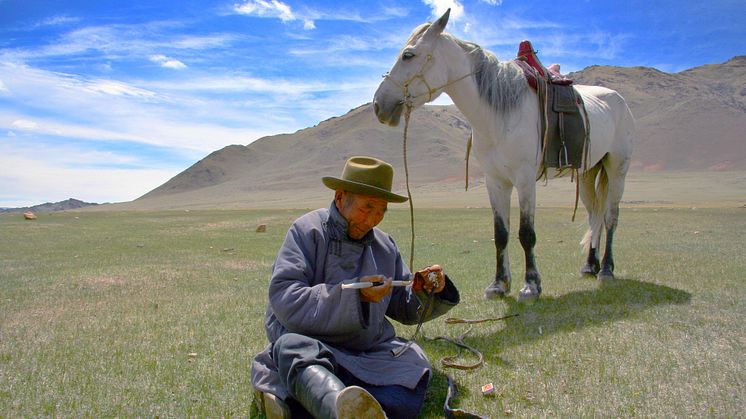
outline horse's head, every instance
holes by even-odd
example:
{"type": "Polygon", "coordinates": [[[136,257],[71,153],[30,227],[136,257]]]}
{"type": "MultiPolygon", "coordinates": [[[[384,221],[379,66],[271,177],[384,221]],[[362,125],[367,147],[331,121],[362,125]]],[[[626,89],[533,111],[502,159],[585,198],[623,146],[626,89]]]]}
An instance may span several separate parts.
{"type": "Polygon", "coordinates": [[[402,113],[405,107],[415,108],[433,100],[442,92],[441,86],[445,85],[447,78],[447,74],[444,60],[433,60],[438,53],[437,48],[441,39],[441,35],[449,19],[450,9],[433,24],[423,24],[415,29],[406,44],[400,52],[395,63],[382,82],[375,93],[373,103],[375,112],[380,122],[393,126],[398,125],[402,113]]]}

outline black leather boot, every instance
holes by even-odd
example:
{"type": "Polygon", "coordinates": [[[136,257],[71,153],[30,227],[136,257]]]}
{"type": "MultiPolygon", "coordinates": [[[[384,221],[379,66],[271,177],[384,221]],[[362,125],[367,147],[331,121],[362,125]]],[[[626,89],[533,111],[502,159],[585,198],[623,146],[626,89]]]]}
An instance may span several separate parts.
{"type": "Polygon", "coordinates": [[[313,365],[303,369],[299,372],[293,385],[293,390],[295,397],[307,411],[317,419],[382,419],[386,417],[380,405],[373,396],[361,387],[354,386],[346,387],[333,373],[321,366],[313,365]]]}

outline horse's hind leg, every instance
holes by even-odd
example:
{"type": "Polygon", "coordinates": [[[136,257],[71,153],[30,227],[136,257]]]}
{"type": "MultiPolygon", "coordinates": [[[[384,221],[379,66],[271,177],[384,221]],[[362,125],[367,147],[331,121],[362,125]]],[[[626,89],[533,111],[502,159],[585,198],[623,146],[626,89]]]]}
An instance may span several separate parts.
{"type": "Polygon", "coordinates": [[[618,204],[614,208],[609,209],[606,222],[606,239],[604,255],[601,264],[601,268],[597,276],[599,280],[607,280],[614,279],[614,265],[612,247],[613,238],[617,223],[619,211],[618,204]]]}
{"type": "Polygon", "coordinates": [[[618,223],[619,213],[619,206],[624,188],[624,184],[627,167],[627,161],[623,161],[615,164],[610,158],[605,168],[608,179],[606,206],[605,213],[606,239],[604,255],[601,264],[601,268],[598,274],[598,279],[603,280],[614,279],[614,266],[612,246],[613,238],[618,223]]]}
{"type": "Polygon", "coordinates": [[[582,277],[590,276],[595,278],[600,269],[600,262],[598,256],[598,251],[600,239],[600,230],[602,227],[603,216],[602,209],[597,207],[595,186],[596,188],[596,180],[599,170],[602,166],[598,164],[586,172],[580,175],[577,180],[579,183],[579,194],[588,214],[588,219],[589,229],[583,241],[587,248],[587,257],[585,265],[582,267],[580,273],[582,277]]]}

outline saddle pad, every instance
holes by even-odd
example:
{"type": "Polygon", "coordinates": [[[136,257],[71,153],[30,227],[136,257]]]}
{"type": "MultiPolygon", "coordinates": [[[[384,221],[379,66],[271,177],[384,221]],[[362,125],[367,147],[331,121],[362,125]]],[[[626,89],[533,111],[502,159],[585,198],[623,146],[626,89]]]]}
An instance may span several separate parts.
{"type": "Polygon", "coordinates": [[[575,90],[571,85],[551,85],[551,87],[554,91],[553,98],[554,98],[553,105],[553,110],[556,112],[571,113],[579,113],[578,106],[575,90]]]}
{"type": "Polygon", "coordinates": [[[546,129],[544,141],[544,161],[545,167],[558,168],[568,168],[581,169],[583,161],[583,155],[586,139],[586,132],[582,114],[578,108],[578,101],[573,86],[553,85],[548,85],[546,101],[552,106],[546,106],[546,129]]]}

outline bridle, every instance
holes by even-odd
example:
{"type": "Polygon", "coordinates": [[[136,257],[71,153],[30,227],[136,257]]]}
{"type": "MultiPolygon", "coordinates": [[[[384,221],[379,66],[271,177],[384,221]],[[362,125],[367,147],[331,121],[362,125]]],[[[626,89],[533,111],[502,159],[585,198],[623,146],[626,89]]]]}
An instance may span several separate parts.
{"type": "Polygon", "coordinates": [[[400,84],[390,76],[390,72],[384,74],[383,78],[391,82],[396,86],[400,88],[402,92],[402,102],[406,108],[413,108],[414,104],[414,99],[423,95],[413,96],[409,93],[409,87],[415,80],[419,80],[424,84],[427,89],[428,98],[427,102],[432,101],[432,95],[439,89],[433,89],[427,81],[424,74],[427,65],[433,61],[432,51],[426,55],[426,58],[420,66],[416,73],[402,83],[400,84]]]}
{"type": "Polygon", "coordinates": [[[427,65],[434,61],[432,51],[427,54],[425,59],[418,70],[408,79],[401,84],[399,83],[390,76],[390,72],[385,73],[383,76],[384,79],[389,81],[402,90],[402,104],[411,111],[414,106],[414,99],[424,96],[424,93],[416,96],[412,96],[409,91],[409,86],[416,80],[420,80],[427,89],[428,98],[426,103],[433,101],[433,94],[447,87],[460,81],[477,73],[480,70],[474,70],[444,84],[435,88],[431,87],[424,75],[427,65]]]}

